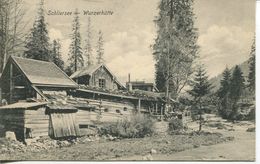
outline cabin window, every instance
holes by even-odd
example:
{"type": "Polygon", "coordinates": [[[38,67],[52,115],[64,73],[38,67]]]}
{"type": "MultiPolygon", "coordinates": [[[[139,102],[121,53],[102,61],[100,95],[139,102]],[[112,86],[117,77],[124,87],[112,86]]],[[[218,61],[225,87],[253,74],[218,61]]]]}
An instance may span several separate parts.
{"type": "Polygon", "coordinates": [[[126,111],[127,111],[127,107],[124,107],[123,110],[126,111]]]}
{"type": "Polygon", "coordinates": [[[105,88],[105,79],[99,79],[99,87],[104,88],[105,88]]]}
{"type": "Polygon", "coordinates": [[[89,125],[85,124],[79,124],[79,128],[89,128],[89,125]]]}
{"type": "Polygon", "coordinates": [[[109,110],[110,109],[106,108],[105,107],[104,112],[108,112],[109,110]]]}
{"type": "Polygon", "coordinates": [[[121,113],[119,109],[118,110],[117,108],[116,113],[121,113]]]}

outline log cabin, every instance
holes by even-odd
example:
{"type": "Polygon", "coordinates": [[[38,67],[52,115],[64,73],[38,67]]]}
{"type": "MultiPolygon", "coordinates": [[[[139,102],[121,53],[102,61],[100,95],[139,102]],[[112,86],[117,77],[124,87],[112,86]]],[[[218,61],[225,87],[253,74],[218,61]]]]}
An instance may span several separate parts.
{"type": "Polygon", "coordinates": [[[83,85],[95,87],[99,87],[104,89],[113,90],[124,90],[125,88],[117,79],[117,78],[110,70],[105,64],[100,64],[96,65],[93,65],[89,66],[77,71],[70,76],[70,78],[71,78],[77,82],[78,84],[83,85]]]}
{"type": "MultiPolygon", "coordinates": [[[[34,130],[40,132],[36,134],[32,132],[32,136],[43,135],[47,134],[55,138],[81,135],[81,130],[90,125],[95,125],[97,121],[106,122],[115,122],[120,119],[129,118],[131,113],[135,111],[143,113],[148,113],[161,116],[164,112],[164,101],[157,95],[151,92],[141,93],[127,91],[122,84],[118,81],[113,73],[103,64],[91,69],[88,69],[82,72],[80,71],[71,76],[74,80],[83,85],[79,85],[69,77],[53,63],[11,56],[8,61],[0,78],[1,97],[6,100],[9,105],[2,107],[1,117],[10,117],[4,113],[7,111],[21,111],[21,118],[26,118],[25,115],[32,113],[39,115],[39,119],[35,117],[36,121],[35,129],[39,129],[44,126],[42,130],[34,130]],[[21,102],[26,103],[30,103],[27,101],[40,102],[47,102],[47,106],[41,107],[30,106],[27,108],[20,108],[21,102]],[[62,105],[51,105],[58,102],[63,102],[62,105]],[[99,112],[103,112],[100,120],[98,120],[99,112]],[[17,110],[10,110],[13,104],[17,110]],[[67,133],[67,129],[75,129],[67,133]],[[104,83],[99,80],[104,79],[104,83]],[[72,121],[67,122],[68,118],[72,121]],[[91,110],[94,108],[99,110],[91,110]],[[77,127],[81,128],[78,131],[77,127]]],[[[22,138],[26,138],[28,131],[33,131],[32,127],[26,125],[24,119],[20,122],[22,126],[14,125],[20,127],[18,134],[22,134],[22,138]]],[[[13,115],[20,115],[14,112],[13,115]]]]}
{"type": "Polygon", "coordinates": [[[6,100],[9,104],[17,102],[20,100],[25,100],[30,98],[49,100],[44,96],[43,92],[59,91],[64,92],[78,88],[78,85],[71,79],[58,67],[54,63],[18,57],[10,56],[0,78],[1,98],[6,100]]]}
{"type": "Polygon", "coordinates": [[[71,105],[51,104],[47,104],[47,102],[19,102],[0,107],[0,124],[4,126],[2,132],[11,131],[15,133],[17,139],[23,141],[29,138],[39,137],[44,136],[49,136],[56,139],[59,138],[73,137],[80,136],[80,133],[78,124],[76,121],[76,115],[77,109],[71,105]]]}

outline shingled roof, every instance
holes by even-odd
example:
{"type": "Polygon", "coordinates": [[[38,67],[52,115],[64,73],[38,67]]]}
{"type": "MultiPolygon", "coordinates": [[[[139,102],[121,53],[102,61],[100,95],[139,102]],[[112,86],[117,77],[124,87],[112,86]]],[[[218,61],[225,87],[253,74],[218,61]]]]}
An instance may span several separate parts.
{"type": "Polygon", "coordinates": [[[83,68],[73,73],[73,74],[69,77],[73,79],[76,78],[86,75],[90,75],[90,76],[99,68],[104,64],[99,64],[97,65],[93,65],[86,67],[83,68]]]}
{"type": "Polygon", "coordinates": [[[42,61],[38,60],[24,58],[18,57],[12,57],[14,56],[10,57],[19,68],[25,75],[31,83],[35,85],[36,86],[53,86],[53,85],[61,87],[71,87],[76,88],[78,87],[77,83],[76,83],[71,79],[58,67],[53,63],[51,62],[42,61]]]}
{"type": "Polygon", "coordinates": [[[70,78],[75,79],[86,75],[93,76],[91,75],[101,67],[104,67],[111,75],[114,79],[117,84],[123,88],[126,88],[121,84],[122,83],[118,81],[116,77],[105,64],[102,63],[102,64],[87,66],[89,67],[85,67],[73,73],[70,77],[70,78]]]}

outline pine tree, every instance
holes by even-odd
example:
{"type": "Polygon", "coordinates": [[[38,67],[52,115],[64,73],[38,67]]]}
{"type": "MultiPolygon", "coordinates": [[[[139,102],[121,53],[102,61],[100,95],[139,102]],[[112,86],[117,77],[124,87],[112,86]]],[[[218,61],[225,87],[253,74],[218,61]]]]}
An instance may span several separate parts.
{"type": "Polygon", "coordinates": [[[92,44],[91,46],[92,38],[92,34],[91,23],[91,19],[89,16],[88,20],[87,33],[86,44],[84,54],[85,55],[87,60],[85,64],[87,66],[92,65],[93,63],[92,44]]]}
{"type": "Polygon", "coordinates": [[[248,82],[249,82],[248,86],[251,92],[252,91],[254,94],[255,92],[255,39],[254,39],[251,49],[249,63],[249,67],[248,82]]]}
{"type": "Polygon", "coordinates": [[[97,50],[97,63],[99,64],[104,63],[104,46],[103,48],[104,44],[103,34],[101,30],[98,32],[97,50]]]}
{"type": "Polygon", "coordinates": [[[241,96],[242,94],[242,92],[244,88],[244,80],[245,82],[243,75],[243,74],[239,66],[237,65],[236,65],[232,74],[232,77],[230,83],[230,96],[233,101],[233,102],[237,102],[241,96]]]}
{"type": "Polygon", "coordinates": [[[72,30],[72,39],[71,37],[72,43],[71,41],[70,47],[68,63],[69,63],[67,68],[66,71],[68,75],[69,75],[75,72],[84,66],[84,60],[82,54],[81,42],[80,27],[79,18],[78,13],[79,15],[77,8],[74,14],[75,14],[75,16],[73,21],[72,30]]]}
{"type": "Polygon", "coordinates": [[[219,90],[218,91],[218,96],[220,100],[221,105],[221,109],[220,114],[225,118],[227,118],[229,114],[231,108],[230,107],[230,87],[231,73],[229,69],[227,67],[222,74],[223,78],[220,83],[220,85],[221,85],[219,90]]]}
{"type": "Polygon", "coordinates": [[[31,33],[29,37],[28,36],[28,41],[25,47],[28,49],[25,52],[25,57],[35,59],[37,60],[50,61],[52,57],[51,58],[50,49],[49,39],[48,35],[47,26],[45,22],[44,5],[44,0],[41,0],[40,5],[38,12],[38,16],[34,23],[32,30],[31,28],[31,33]]]}
{"type": "Polygon", "coordinates": [[[165,86],[166,97],[172,94],[175,99],[178,95],[187,84],[190,79],[192,72],[192,65],[194,60],[197,56],[198,50],[197,40],[198,36],[197,30],[194,26],[193,2],[193,0],[161,0],[159,6],[159,15],[156,19],[155,22],[158,28],[157,37],[153,46],[154,53],[154,57],[156,61],[156,75],[156,79],[163,79],[165,86]]]}
{"type": "Polygon", "coordinates": [[[229,119],[234,120],[239,119],[237,118],[238,114],[238,110],[237,103],[238,101],[241,97],[242,93],[244,89],[244,80],[243,74],[241,70],[239,66],[238,68],[238,65],[236,65],[232,74],[230,85],[230,97],[231,107],[232,111],[229,116],[229,119]]]}
{"type": "Polygon", "coordinates": [[[163,72],[160,71],[160,69],[157,69],[158,65],[159,64],[155,64],[155,69],[156,67],[155,72],[155,81],[156,87],[157,87],[159,91],[164,92],[165,92],[165,80],[163,72]]]}
{"type": "Polygon", "coordinates": [[[53,62],[62,70],[64,70],[64,61],[62,59],[60,50],[61,46],[60,42],[58,41],[60,40],[53,40],[52,49],[51,54],[52,52],[52,62],[53,62]]]}
{"type": "Polygon", "coordinates": [[[191,84],[192,88],[188,93],[193,97],[193,101],[194,105],[198,106],[198,113],[200,117],[199,118],[200,121],[199,126],[199,131],[201,131],[202,125],[202,112],[203,114],[202,108],[203,110],[202,105],[203,105],[205,96],[209,94],[210,93],[211,85],[208,80],[208,76],[206,74],[205,68],[204,70],[202,66],[199,66],[197,70],[196,71],[194,79],[191,84]]]}

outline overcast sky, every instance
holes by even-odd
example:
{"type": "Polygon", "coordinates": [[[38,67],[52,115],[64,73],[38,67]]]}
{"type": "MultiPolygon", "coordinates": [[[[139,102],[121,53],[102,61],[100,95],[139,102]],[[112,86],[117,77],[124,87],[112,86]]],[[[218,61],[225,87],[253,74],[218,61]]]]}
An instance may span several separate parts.
{"type": "MultiPolygon", "coordinates": [[[[90,16],[92,20],[93,34],[93,46],[96,46],[97,30],[102,30],[104,34],[105,46],[105,57],[106,63],[122,83],[126,82],[128,73],[131,73],[131,80],[145,80],[150,82],[154,82],[154,64],[151,46],[154,42],[156,35],[156,28],[153,21],[158,12],[157,7],[160,0],[55,0],[45,0],[46,20],[48,24],[49,35],[51,39],[60,39],[62,44],[62,55],[65,61],[67,60],[71,33],[73,16],[46,15],[49,11],[74,12],[75,8],[79,8],[80,16],[82,43],[84,49],[84,41],[86,37],[86,28],[88,16],[83,14],[83,10],[88,11],[112,11],[113,15],[90,16]]],[[[196,16],[195,25],[199,30],[199,36],[198,43],[200,47],[200,61],[204,63],[211,77],[221,73],[226,66],[232,66],[243,62],[248,59],[253,37],[255,29],[255,0],[194,0],[194,12],[196,16]]],[[[26,18],[28,19],[29,23],[27,27],[31,28],[36,15],[39,1],[33,0],[25,0],[25,6],[27,10],[26,18]]]]}

